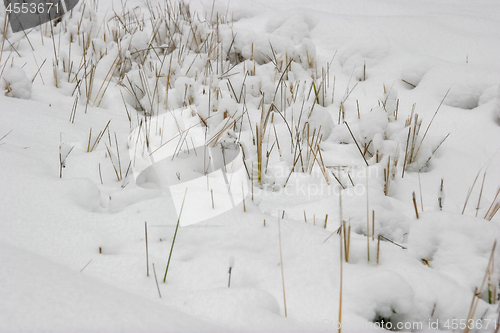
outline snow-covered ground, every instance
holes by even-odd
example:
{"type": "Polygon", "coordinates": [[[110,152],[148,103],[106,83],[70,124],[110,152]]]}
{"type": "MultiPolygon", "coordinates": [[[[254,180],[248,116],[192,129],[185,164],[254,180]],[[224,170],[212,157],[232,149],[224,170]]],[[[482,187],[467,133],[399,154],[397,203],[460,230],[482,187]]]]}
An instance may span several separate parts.
{"type": "Polygon", "coordinates": [[[334,332],[363,332],[390,328],[402,331],[465,331],[495,332],[499,316],[500,246],[494,247],[500,236],[500,194],[500,6],[497,1],[355,0],[196,1],[181,4],[159,0],[83,0],[56,25],[48,23],[25,32],[13,33],[5,22],[5,10],[0,16],[3,31],[0,65],[0,332],[334,332]]]}

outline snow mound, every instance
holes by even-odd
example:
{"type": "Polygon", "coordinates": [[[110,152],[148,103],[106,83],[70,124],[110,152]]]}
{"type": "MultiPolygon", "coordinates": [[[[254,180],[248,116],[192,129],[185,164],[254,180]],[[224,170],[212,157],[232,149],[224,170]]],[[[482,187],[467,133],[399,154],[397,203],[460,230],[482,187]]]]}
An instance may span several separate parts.
{"type": "MultiPolygon", "coordinates": [[[[449,213],[429,212],[422,215],[420,219],[411,225],[409,235],[409,251],[417,259],[424,259],[432,269],[450,277],[472,291],[479,286],[485,273],[490,254],[494,243],[500,233],[499,225],[483,219],[449,213]]],[[[498,266],[500,260],[496,259],[494,276],[498,280],[499,273],[498,266]]],[[[498,258],[500,251],[498,246],[494,257],[498,258]]]]}
{"type": "Polygon", "coordinates": [[[31,94],[32,86],[31,82],[27,77],[23,69],[18,66],[14,65],[13,66],[5,68],[2,75],[2,80],[0,80],[0,89],[4,90],[6,96],[22,99],[31,99],[31,94]]]}
{"type": "Polygon", "coordinates": [[[103,283],[60,265],[29,252],[0,242],[0,259],[2,263],[0,291],[2,298],[0,305],[0,332],[39,332],[43,331],[58,332],[137,332],[221,332],[220,328],[216,329],[211,325],[200,320],[158,303],[132,294],[103,283]]]}
{"type": "Polygon", "coordinates": [[[403,69],[401,73],[401,80],[411,89],[416,88],[420,83],[422,79],[430,69],[436,65],[436,60],[429,57],[421,57],[423,58],[418,58],[407,64],[403,69]]]}
{"type": "Polygon", "coordinates": [[[364,299],[363,305],[352,310],[372,322],[377,322],[381,320],[388,321],[394,324],[400,322],[408,321],[415,318],[409,318],[411,311],[415,306],[414,293],[413,289],[409,283],[401,276],[392,272],[377,268],[368,274],[364,274],[357,278],[347,282],[346,287],[353,293],[348,297],[358,297],[364,299]],[[356,288],[353,284],[357,285],[356,288]]]}
{"type": "Polygon", "coordinates": [[[458,64],[442,63],[431,68],[422,78],[418,87],[423,89],[434,95],[439,94],[435,97],[442,98],[448,92],[443,104],[462,109],[474,109],[479,106],[481,97],[490,87],[498,85],[498,74],[483,68],[465,64],[458,64]]]}
{"type": "Polygon", "coordinates": [[[361,118],[359,126],[362,133],[364,137],[366,142],[373,140],[374,136],[379,133],[383,135],[388,124],[388,119],[387,112],[381,107],[376,106],[370,113],[365,115],[361,118]]]}

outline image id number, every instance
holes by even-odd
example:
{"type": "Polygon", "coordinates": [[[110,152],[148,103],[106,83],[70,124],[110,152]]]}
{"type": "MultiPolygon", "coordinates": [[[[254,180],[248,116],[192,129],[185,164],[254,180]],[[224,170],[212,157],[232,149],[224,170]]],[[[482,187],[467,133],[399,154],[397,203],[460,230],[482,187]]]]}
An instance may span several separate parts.
{"type": "Polygon", "coordinates": [[[16,3],[9,2],[6,8],[6,12],[10,14],[43,14],[51,12],[55,14],[59,14],[60,10],[59,3],[47,2],[42,2],[38,3],[34,2],[29,3],[23,2],[24,3],[14,2],[16,3]]]}

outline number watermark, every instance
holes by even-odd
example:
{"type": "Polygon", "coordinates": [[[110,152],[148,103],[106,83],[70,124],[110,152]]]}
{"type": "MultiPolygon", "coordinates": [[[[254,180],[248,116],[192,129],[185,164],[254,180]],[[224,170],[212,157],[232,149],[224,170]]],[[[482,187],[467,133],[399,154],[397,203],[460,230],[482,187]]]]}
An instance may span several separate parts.
{"type": "Polygon", "coordinates": [[[5,9],[13,32],[17,32],[33,28],[47,22],[57,19],[75,7],[80,0],[4,0],[5,9]]]}
{"type": "Polygon", "coordinates": [[[335,320],[326,319],[320,322],[303,322],[310,325],[319,326],[325,325],[332,326],[336,329],[341,328],[353,329],[356,331],[361,331],[365,330],[370,331],[374,330],[393,331],[410,331],[435,330],[459,332],[465,330],[467,327],[471,330],[496,330],[498,326],[497,320],[482,318],[484,319],[449,319],[445,320],[433,319],[429,319],[426,321],[397,321],[393,322],[389,320],[382,320],[374,322],[365,319],[363,324],[363,320],[356,321],[344,320],[340,323],[335,320]]]}

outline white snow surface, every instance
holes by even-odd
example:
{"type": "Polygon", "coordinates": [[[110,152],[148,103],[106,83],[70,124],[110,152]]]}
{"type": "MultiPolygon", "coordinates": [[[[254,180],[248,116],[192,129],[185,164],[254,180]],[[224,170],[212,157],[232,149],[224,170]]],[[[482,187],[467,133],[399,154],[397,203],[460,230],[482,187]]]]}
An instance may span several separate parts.
{"type": "Polygon", "coordinates": [[[452,331],[452,323],[467,320],[474,294],[489,270],[472,319],[484,325],[478,332],[494,332],[499,315],[500,243],[490,264],[493,246],[500,238],[500,214],[486,218],[500,201],[500,7],[497,0],[381,0],[199,1],[190,3],[192,27],[183,22],[170,32],[163,26],[152,27],[150,8],[164,8],[164,0],[102,0],[96,9],[92,1],[84,0],[51,31],[49,23],[26,34],[7,31],[0,61],[0,332],[335,332],[378,332],[381,320],[405,332],[452,331]],[[210,191],[210,182],[200,165],[178,164],[178,183],[199,176],[197,196],[186,194],[187,208],[198,218],[207,209],[204,222],[177,225],[184,192],[135,180],[153,161],[202,153],[205,145],[242,150],[237,161],[248,185],[229,177],[229,190],[210,191]],[[262,179],[259,185],[256,130],[268,108],[270,115],[263,141],[262,179]],[[222,17],[216,47],[209,53],[192,39],[209,37],[217,17],[222,17]],[[137,31],[112,30],[131,17],[121,14],[128,8],[144,23],[137,31]],[[337,233],[343,219],[350,230],[349,263],[341,258],[346,246],[337,233]],[[420,124],[412,161],[403,162],[415,123],[420,124]],[[93,89],[87,94],[83,60],[93,65],[93,89]],[[162,40],[148,53],[154,30],[162,40]],[[218,47],[225,56],[206,66],[218,47]],[[91,45],[84,56],[82,35],[91,45]],[[168,278],[163,283],[168,261],[168,278]]]}

